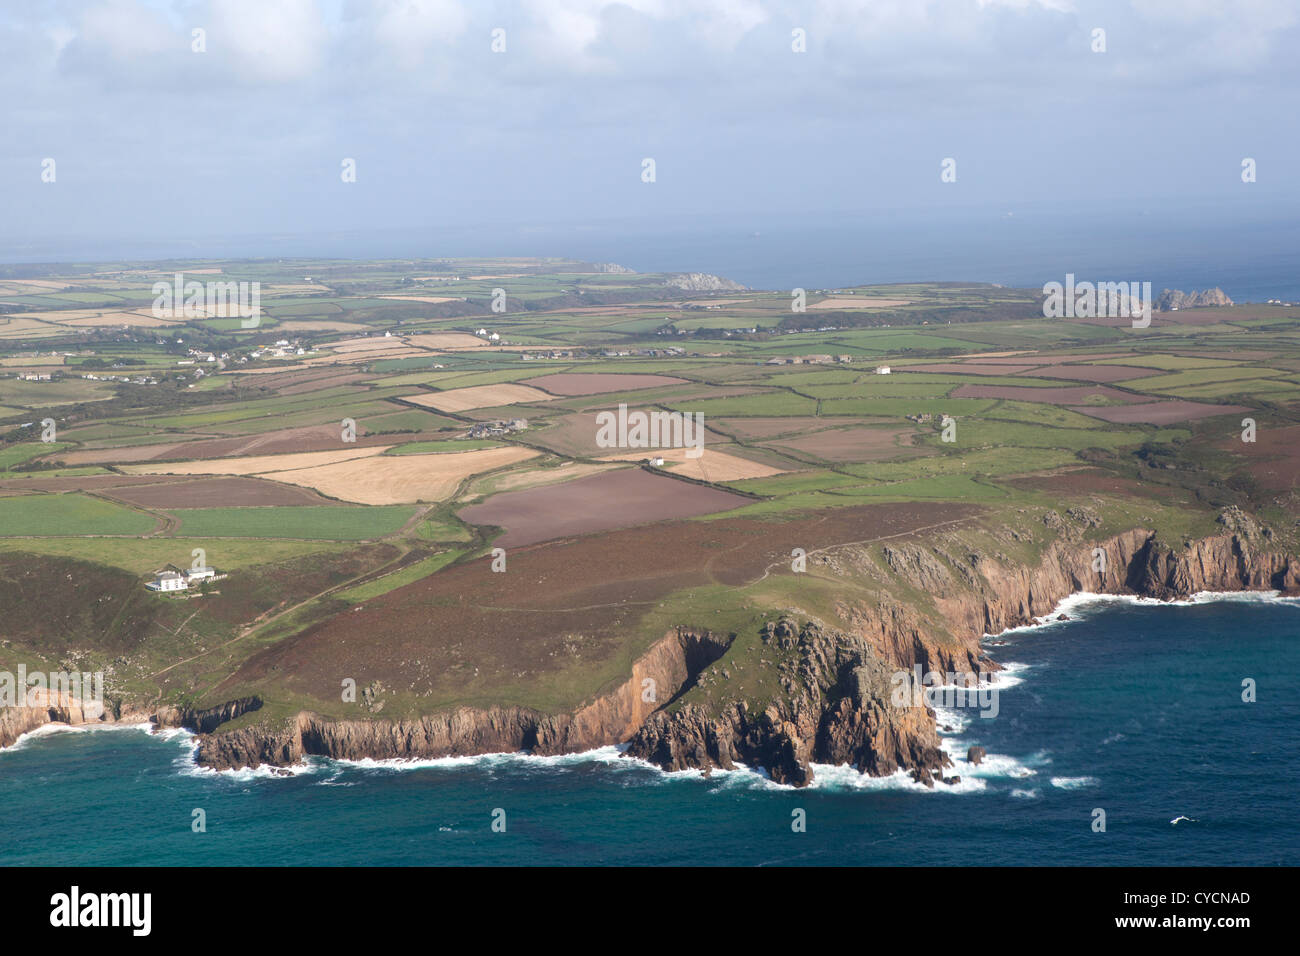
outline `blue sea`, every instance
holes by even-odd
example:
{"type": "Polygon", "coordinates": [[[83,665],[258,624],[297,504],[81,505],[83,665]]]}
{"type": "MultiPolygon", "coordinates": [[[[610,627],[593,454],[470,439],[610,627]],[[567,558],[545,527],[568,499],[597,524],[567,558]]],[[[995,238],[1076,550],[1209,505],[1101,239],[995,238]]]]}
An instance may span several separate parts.
{"type": "Polygon", "coordinates": [[[617,263],[641,272],[704,272],[722,275],[755,289],[830,288],[848,285],[940,281],[985,282],[1034,289],[1073,273],[1079,280],[1150,282],[1156,295],[1165,288],[1187,291],[1220,287],[1237,302],[1263,302],[1271,298],[1300,303],[1300,219],[1294,206],[1257,203],[1104,204],[1069,202],[824,212],[795,217],[767,214],[759,207],[747,214],[676,216],[648,220],[481,224],[367,231],[320,231],[304,234],[118,239],[111,241],[24,238],[23,242],[0,241],[0,263],[115,261],[172,258],[318,257],[348,259],[476,256],[548,256],[617,263]]]}
{"type": "Polygon", "coordinates": [[[217,773],[196,769],[189,735],[125,730],[38,732],[0,755],[0,855],[4,864],[121,865],[729,864],[734,865],[1300,865],[1300,699],[1300,601],[1248,595],[1171,604],[1078,596],[1064,606],[1071,620],[1012,631],[988,640],[990,654],[1007,666],[998,689],[998,715],[988,720],[973,709],[941,709],[960,784],[927,789],[905,778],[871,779],[841,768],[817,766],[817,784],[801,791],[776,785],[755,772],[666,774],[607,750],[557,758],[506,755],[400,765],[314,761],[289,777],[249,771],[217,773]],[[983,746],[990,756],[977,768],[964,763],[971,745],[983,746]],[[1241,699],[1246,678],[1256,682],[1256,702],[1241,699]],[[194,810],[204,811],[207,832],[193,833],[194,810]],[[496,810],[504,811],[504,833],[491,828],[496,810]],[[1105,810],[1105,832],[1094,831],[1097,809],[1105,810]]]}

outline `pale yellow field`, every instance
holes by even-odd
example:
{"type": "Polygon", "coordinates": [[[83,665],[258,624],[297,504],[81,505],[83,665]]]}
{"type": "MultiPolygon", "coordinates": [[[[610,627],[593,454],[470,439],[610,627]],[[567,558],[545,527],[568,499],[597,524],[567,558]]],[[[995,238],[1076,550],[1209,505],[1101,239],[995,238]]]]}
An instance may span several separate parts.
{"type": "Polygon", "coordinates": [[[896,307],[910,304],[910,300],[890,299],[867,296],[848,295],[850,296],[832,296],[807,306],[810,309],[840,309],[855,307],[866,309],[896,307]]]}
{"type": "Polygon", "coordinates": [[[250,475],[320,467],[352,459],[373,457],[393,446],[372,446],[359,448],[320,452],[308,452],[153,464],[123,465],[120,470],[126,474],[225,475],[250,475]]]}
{"type": "Polygon", "coordinates": [[[420,393],[409,396],[404,396],[404,400],[442,411],[458,412],[472,409],[494,407],[526,402],[550,402],[554,397],[538,389],[527,386],[507,383],[503,384],[476,386],[433,393],[420,393]]]}
{"type": "Polygon", "coordinates": [[[327,347],[335,352],[346,353],[359,351],[367,352],[379,349],[388,349],[401,347],[403,343],[401,339],[397,337],[373,336],[375,337],[362,337],[340,340],[336,342],[327,343],[327,347]]]}
{"type": "Polygon", "coordinates": [[[0,284],[0,292],[7,294],[29,294],[63,290],[71,287],[68,282],[55,280],[19,279],[9,279],[0,284]]]}
{"type": "Polygon", "coordinates": [[[613,456],[606,456],[601,460],[639,462],[648,458],[661,457],[665,462],[665,470],[691,478],[713,482],[737,481],[752,478],[768,477],[784,473],[784,471],[705,446],[702,457],[692,459],[687,457],[687,452],[695,450],[687,448],[637,449],[613,456]]]}
{"type": "Polygon", "coordinates": [[[312,468],[262,473],[264,478],[312,488],[325,495],[361,504],[380,505],[438,501],[451,497],[465,478],[539,456],[540,452],[515,445],[491,449],[451,453],[360,458],[312,468]]]}
{"type": "Polygon", "coordinates": [[[15,318],[0,318],[0,338],[34,338],[67,335],[67,330],[55,326],[25,318],[15,318]]]}
{"type": "Polygon", "coordinates": [[[65,364],[65,357],[61,355],[46,355],[44,356],[23,356],[0,358],[0,367],[41,366],[53,366],[65,364]]]}
{"type": "Polygon", "coordinates": [[[489,344],[472,334],[451,332],[453,333],[424,333],[407,336],[406,339],[410,344],[429,349],[441,349],[478,348],[489,344]]]}

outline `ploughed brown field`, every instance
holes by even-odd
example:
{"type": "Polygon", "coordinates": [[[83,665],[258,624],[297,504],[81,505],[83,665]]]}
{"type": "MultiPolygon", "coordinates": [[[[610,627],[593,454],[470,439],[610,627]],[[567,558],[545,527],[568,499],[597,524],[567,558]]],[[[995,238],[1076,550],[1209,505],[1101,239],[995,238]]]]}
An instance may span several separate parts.
{"type": "Polygon", "coordinates": [[[1022,373],[1039,367],[1031,363],[1011,364],[988,364],[971,362],[965,363],[953,362],[955,363],[935,363],[900,367],[894,370],[899,373],[915,372],[953,374],[964,374],[994,376],[1004,376],[1022,373]]]}
{"type": "Polygon", "coordinates": [[[1105,365],[1059,365],[1054,367],[1041,367],[1029,374],[1033,377],[1039,378],[1058,379],[1102,383],[1122,381],[1160,374],[1159,369],[1148,369],[1131,366],[1105,365]]]}
{"type": "MultiPolygon", "coordinates": [[[[810,552],[833,545],[877,540],[976,517],[981,510],[972,504],[867,504],[769,522],[756,518],[720,518],[705,522],[665,522],[510,551],[506,573],[493,573],[490,557],[454,566],[376,598],[283,640],[248,659],[214,691],[220,694],[268,677],[296,692],[327,701],[337,698],[340,674],[352,675],[361,686],[378,679],[392,691],[422,693],[422,706],[510,704],[540,688],[554,688],[562,706],[572,706],[591,695],[590,674],[603,671],[613,680],[625,680],[628,661],[661,635],[643,634],[644,647],[628,647],[627,632],[671,593],[711,585],[738,588],[770,574],[789,574],[790,551],[797,546],[810,552]]],[[[709,619],[680,621],[683,626],[709,627],[709,619]]]]}
{"type": "Polygon", "coordinates": [[[928,454],[926,449],[912,446],[910,442],[915,430],[911,428],[884,428],[852,427],[826,430],[794,438],[771,441],[766,444],[779,449],[789,449],[827,461],[838,462],[869,462],[928,454]]]}
{"type": "Polygon", "coordinates": [[[105,496],[146,508],[163,508],[328,505],[339,504],[306,488],[280,484],[256,478],[236,477],[218,477],[188,480],[175,478],[152,483],[121,486],[104,492],[105,496]]]}
{"type": "Polygon", "coordinates": [[[1133,403],[1141,401],[1140,397],[1101,385],[1053,388],[1049,387],[980,385],[969,384],[960,386],[951,392],[952,398],[999,399],[1066,405],[1081,404],[1096,398],[1125,403],[1133,403]]]}
{"type": "MultiPolygon", "coordinates": [[[[69,452],[53,456],[71,466],[115,462],[138,462],[174,459],[198,460],[253,455],[267,455],[306,452],[321,452],[393,444],[394,438],[390,435],[364,435],[360,423],[355,443],[342,442],[340,425],[332,423],[328,425],[303,427],[236,437],[151,445],[142,445],[69,452]]],[[[402,436],[404,440],[422,440],[420,435],[402,436]]]]}
{"type": "Polygon", "coordinates": [[[624,468],[547,486],[495,495],[485,502],[461,509],[457,514],[462,520],[474,524],[504,527],[508,532],[493,543],[509,549],[564,537],[718,512],[749,504],[753,499],[659,475],[637,468],[624,468]]]}
{"type": "Polygon", "coordinates": [[[1133,353],[1121,352],[1106,352],[1085,354],[1069,353],[1019,353],[1013,357],[1005,356],[992,356],[980,357],[980,363],[996,365],[1021,364],[1048,365],[1109,359],[1128,356],[1133,353]]]}
{"type": "Polygon", "coordinates": [[[31,477],[0,480],[0,488],[30,492],[35,491],[62,492],[82,490],[95,491],[145,484],[153,484],[185,481],[185,478],[168,476],[102,475],[69,476],[57,477],[43,477],[38,473],[33,473],[31,477]]]}
{"type": "Polygon", "coordinates": [[[593,373],[589,374],[571,373],[559,373],[523,380],[520,384],[537,388],[555,395],[566,396],[582,396],[683,384],[688,380],[669,376],[648,374],[593,373]]]}
{"type": "Polygon", "coordinates": [[[1096,406],[1072,406],[1071,410],[1116,424],[1144,424],[1165,425],[1196,420],[1217,415],[1234,414],[1249,411],[1246,407],[1231,405],[1214,405],[1182,400],[1166,400],[1121,406],[1100,407],[1096,406]]]}

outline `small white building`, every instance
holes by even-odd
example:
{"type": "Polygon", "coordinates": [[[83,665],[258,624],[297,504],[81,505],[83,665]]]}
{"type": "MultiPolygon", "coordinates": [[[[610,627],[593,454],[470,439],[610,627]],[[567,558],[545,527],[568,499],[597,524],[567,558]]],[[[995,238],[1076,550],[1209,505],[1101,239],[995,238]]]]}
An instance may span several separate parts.
{"type": "Polygon", "coordinates": [[[888,366],[879,366],[875,368],[874,373],[881,375],[886,375],[891,374],[891,368],[888,366]]]}
{"type": "Polygon", "coordinates": [[[146,585],[146,589],[163,592],[186,590],[189,586],[186,576],[181,573],[171,570],[167,570],[156,573],[154,580],[146,585]]]}
{"type": "Polygon", "coordinates": [[[191,584],[196,584],[205,580],[215,580],[222,577],[213,567],[201,567],[183,570],[170,566],[165,569],[155,573],[154,580],[146,584],[147,589],[158,592],[171,592],[187,590],[191,584]]]}

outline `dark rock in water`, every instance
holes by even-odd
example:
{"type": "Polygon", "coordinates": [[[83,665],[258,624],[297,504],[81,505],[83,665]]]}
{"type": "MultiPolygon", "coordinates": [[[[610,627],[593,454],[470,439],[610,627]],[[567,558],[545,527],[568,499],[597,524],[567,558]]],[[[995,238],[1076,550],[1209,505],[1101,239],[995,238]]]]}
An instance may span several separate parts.
{"type": "Polygon", "coordinates": [[[1057,616],[1056,621],[1068,621],[1072,619],[1066,614],[1062,613],[1057,616]]]}
{"type": "Polygon", "coordinates": [[[928,787],[933,788],[934,781],[929,770],[923,767],[917,767],[912,771],[911,775],[914,781],[925,784],[928,787]]]}
{"type": "Polygon", "coordinates": [[[954,775],[943,779],[943,783],[950,785],[955,785],[960,783],[962,778],[958,775],[954,775]]]}
{"type": "Polygon", "coordinates": [[[953,732],[953,727],[950,725],[944,724],[946,725],[942,725],[942,730],[945,732],[953,732]]]}
{"type": "Polygon", "coordinates": [[[967,761],[973,765],[979,765],[986,755],[985,747],[973,746],[968,749],[967,757],[967,761]]]}

